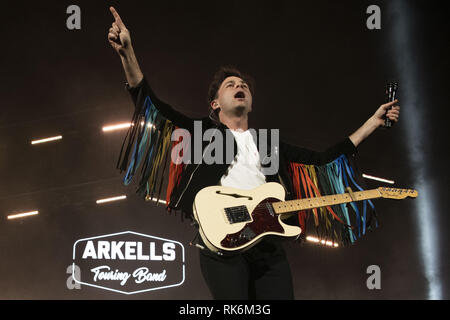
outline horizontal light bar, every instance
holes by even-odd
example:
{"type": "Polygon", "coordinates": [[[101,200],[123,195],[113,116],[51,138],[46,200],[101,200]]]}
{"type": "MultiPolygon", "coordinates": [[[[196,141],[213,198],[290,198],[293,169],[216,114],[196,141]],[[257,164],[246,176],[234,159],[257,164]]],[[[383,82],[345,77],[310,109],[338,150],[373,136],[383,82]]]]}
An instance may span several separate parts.
{"type": "Polygon", "coordinates": [[[382,182],[389,183],[389,184],[393,184],[395,183],[394,181],[385,179],[372,176],[364,174],[362,174],[363,178],[370,179],[382,182]]]}
{"type": "Polygon", "coordinates": [[[128,128],[130,127],[131,123],[122,123],[118,124],[105,126],[101,129],[105,132],[117,130],[128,128]]]}
{"type": "MultiPolygon", "coordinates": [[[[111,131],[124,129],[128,128],[134,124],[130,123],[120,123],[118,124],[105,126],[101,129],[105,132],[111,131]]],[[[146,126],[148,127],[152,127],[154,126],[150,123],[146,126]]],[[[144,125],[144,121],[142,121],[141,124],[142,127],[144,125]]]]}
{"type": "Polygon", "coordinates": [[[9,215],[8,214],[7,219],[15,219],[29,216],[36,215],[40,212],[36,211],[32,211],[30,212],[26,212],[17,214],[9,215]]]}
{"type": "Polygon", "coordinates": [[[321,240],[317,238],[309,236],[305,238],[307,239],[306,240],[311,242],[318,243],[328,246],[333,247],[338,247],[338,244],[331,241],[321,240]]]}
{"type": "Polygon", "coordinates": [[[97,200],[96,203],[99,204],[109,202],[121,200],[126,199],[126,195],[121,195],[123,196],[120,196],[108,198],[97,200]]]}
{"type": "Polygon", "coordinates": [[[159,199],[161,200],[159,200],[151,198],[148,196],[146,197],[146,201],[152,200],[151,201],[167,204],[166,203],[166,201],[164,200],[159,199]]]}
{"type": "Polygon", "coordinates": [[[63,139],[62,138],[61,134],[60,136],[51,137],[43,139],[37,140],[35,140],[31,141],[31,144],[36,144],[43,143],[51,141],[59,140],[63,139]]]}
{"type": "Polygon", "coordinates": [[[316,243],[320,242],[320,240],[316,238],[309,236],[305,238],[307,239],[306,240],[313,242],[318,242],[316,243]]]}

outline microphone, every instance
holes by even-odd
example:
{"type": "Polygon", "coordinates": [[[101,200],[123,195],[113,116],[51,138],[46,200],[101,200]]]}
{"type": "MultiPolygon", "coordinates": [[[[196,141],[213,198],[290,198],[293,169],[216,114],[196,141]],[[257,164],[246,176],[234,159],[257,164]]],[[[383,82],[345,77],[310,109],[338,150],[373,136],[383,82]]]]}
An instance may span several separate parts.
{"type": "MultiPolygon", "coordinates": [[[[386,102],[388,103],[393,101],[396,99],[398,87],[398,83],[395,81],[390,81],[386,86],[386,102]]],[[[384,116],[385,120],[384,128],[391,128],[395,123],[396,122],[392,122],[386,115],[384,116]]],[[[387,113],[392,107],[385,112],[387,113]]]]}

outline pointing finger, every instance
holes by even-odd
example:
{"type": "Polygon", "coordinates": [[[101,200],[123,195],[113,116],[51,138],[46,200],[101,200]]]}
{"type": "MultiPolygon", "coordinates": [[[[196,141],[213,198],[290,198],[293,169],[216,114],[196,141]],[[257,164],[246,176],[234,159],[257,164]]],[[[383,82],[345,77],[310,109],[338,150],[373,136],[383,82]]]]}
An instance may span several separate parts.
{"type": "Polygon", "coordinates": [[[110,8],[109,8],[111,12],[115,19],[115,21],[120,29],[126,29],[126,28],[118,13],[115,9],[115,8],[111,6],[110,8]]]}

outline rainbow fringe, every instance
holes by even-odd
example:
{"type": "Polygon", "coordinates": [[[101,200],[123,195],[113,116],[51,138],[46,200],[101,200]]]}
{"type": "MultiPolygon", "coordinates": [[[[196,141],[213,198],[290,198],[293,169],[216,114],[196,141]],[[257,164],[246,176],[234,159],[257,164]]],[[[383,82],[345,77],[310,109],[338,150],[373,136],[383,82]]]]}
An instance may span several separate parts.
{"type": "MultiPolygon", "coordinates": [[[[313,223],[317,238],[345,245],[354,243],[357,239],[366,234],[366,232],[371,226],[372,217],[375,218],[376,228],[378,225],[374,206],[371,200],[366,200],[359,202],[353,202],[348,205],[343,204],[301,211],[298,214],[299,225],[303,229],[305,238],[308,232],[309,222],[309,216],[314,218],[313,223]],[[368,208],[370,205],[370,212],[368,208]]],[[[351,165],[346,155],[342,155],[334,161],[322,166],[305,165],[298,163],[290,163],[289,171],[293,184],[295,196],[299,199],[304,198],[345,193],[345,188],[350,187],[355,191],[362,191],[364,190],[359,183],[354,169],[355,165],[351,165]]]]}
{"type": "MultiPolygon", "coordinates": [[[[124,184],[129,185],[135,175],[138,168],[142,163],[140,174],[141,178],[138,184],[137,193],[146,200],[155,199],[159,201],[161,197],[161,193],[168,160],[172,147],[179,141],[171,143],[171,136],[174,129],[176,129],[172,122],[161,115],[149,97],[147,96],[144,103],[144,107],[140,110],[137,109],[133,115],[132,124],[126,135],[121,149],[117,167],[121,172],[126,171],[124,179],[124,184]],[[127,146],[124,152],[124,145],[127,146]]],[[[166,203],[166,208],[170,211],[168,205],[170,201],[170,195],[174,187],[179,181],[183,168],[183,164],[176,165],[170,162],[169,175],[169,183],[167,188],[166,203]]]]}
{"type": "MultiPolygon", "coordinates": [[[[117,167],[121,172],[125,171],[124,184],[129,185],[141,165],[140,179],[136,193],[146,200],[155,199],[160,201],[164,177],[166,173],[168,158],[172,149],[179,141],[171,142],[171,134],[177,127],[169,120],[162,116],[147,95],[143,108],[136,110],[133,116],[132,123],[126,135],[120,151],[117,167]]],[[[355,242],[359,238],[364,235],[371,226],[373,216],[378,227],[374,205],[369,199],[361,202],[331,206],[323,208],[302,211],[298,213],[299,224],[306,236],[309,217],[313,216],[313,223],[316,234],[320,239],[330,240],[344,245],[355,242]]],[[[347,186],[356,191],[362,191],[361,183],[357,183],[356,164],[351,165],[348,156],[342,155],[334,161],[322,166],[305,165],[298,163],[290,163],[289,172],[293,183],[294,193],[297,199],[316,196],[344,193],[347,186]]],[[[179,182],[184,169],[184,164],[175,164],[170,161],[166,194],[166,209],[170,212],[170,195],[179,182]]]]}

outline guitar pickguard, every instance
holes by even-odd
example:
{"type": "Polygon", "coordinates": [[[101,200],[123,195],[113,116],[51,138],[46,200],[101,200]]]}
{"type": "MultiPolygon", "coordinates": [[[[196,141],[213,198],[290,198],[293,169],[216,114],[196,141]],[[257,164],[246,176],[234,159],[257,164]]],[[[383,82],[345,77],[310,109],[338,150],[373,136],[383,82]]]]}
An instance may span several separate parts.
{"type": "Polygon", "coordinates": [[[249,222],[238,232],[232,234],[228,234],[221,242],[222,247],[230,249],[236,248],[244,245],[253,240],[254,238],[263,233],[270,232],[284,233],[284,229],[279,222],[278,217],[274,212],[270,203],[281,201],[279,199],[273,198],[267,198],[257,205],[251,214],[253,220],[249,222]]]}

